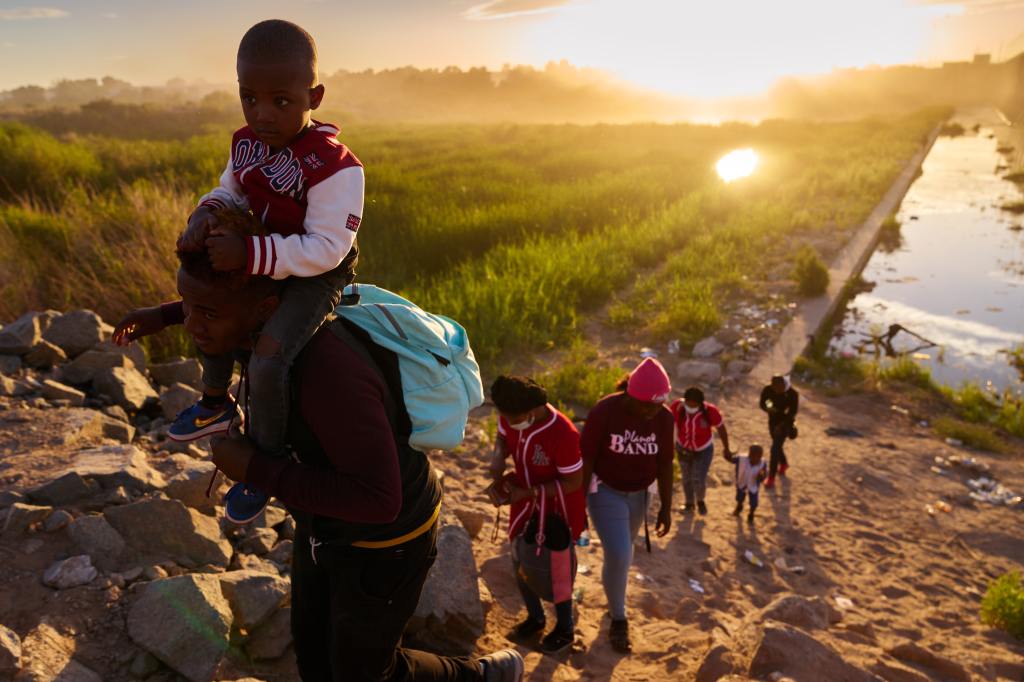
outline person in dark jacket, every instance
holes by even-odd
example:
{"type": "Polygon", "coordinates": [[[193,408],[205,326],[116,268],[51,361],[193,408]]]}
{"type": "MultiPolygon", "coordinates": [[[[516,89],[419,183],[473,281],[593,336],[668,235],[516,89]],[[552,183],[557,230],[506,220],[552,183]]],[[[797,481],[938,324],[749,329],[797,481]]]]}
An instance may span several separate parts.
{"type": "MultiPolygon", "coordinates": [[[[395,356],[359,336],[359,330],[337,321],[323,326],[300,352],[291,377],[294,399],[288,421],[288,441],[294,457],[280,459],[258,450],[250,438],[237,434],[213,441],[213,462],[231,479],[255,485],[283,502],[297,522],[292,569],[292,630],[299,673],[303,680],[328,681],[450,681],[520,682],[523,672],[522,656],[510,649],[475,658],[446,657],[401,647],[402,634],[416,607],[426,576],[437,555],[437,523],[442,491],[428,457],[408,445],[409,419],[403,404],[395,356]]],[[[204,353],[249,352],[260,328],[278,306],[280,283],[268,278],[215,271],[206,251],[179,253],[178,291],[183,299],[186,331],[204,353]]]]}
{"type": "Polygon", "coordinates": [[[789,465],[784,450],[785,441],[795,434],[795,420],[799,405],[799,394],[792,386],[788,376],[778,375],[772,377],[771,383],[763,388],[759,402],[760,408],[768,414],[768,424],[771,440],[770,459],[768,476],[765,482],[765,489],[774,487],[776,475],[785,476],[789,465]]]}

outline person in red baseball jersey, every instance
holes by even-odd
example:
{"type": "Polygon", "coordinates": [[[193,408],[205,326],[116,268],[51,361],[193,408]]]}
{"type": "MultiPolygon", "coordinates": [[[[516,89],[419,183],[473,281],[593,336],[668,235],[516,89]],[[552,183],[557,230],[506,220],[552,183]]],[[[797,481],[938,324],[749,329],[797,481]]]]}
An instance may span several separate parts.
{"type": "MultiPolygon", "coordinates": [[[[316,45],[308,32],[288,21],[270,20],[253,25],[242,38],[236,55],[240,102],[247,125],[234,132],[227,164],[218,186],[201,198],[177,244],[180,252],[206,250],[215,269],[287,281],[277,310],[261,331],[247,365],[252,408],[246,429],[262,451],[272,457],[284,457],[289,404],[288,372],[300,350],[339,303],[345,286],[353,280],[358,251],[356,236],[363,214],[364,173],[361,162],[338,138],[338,127],[311,119],[311,112],[320,106],[326,88],[318,82],[316,45]],[[250,212],[265,228],[260,234],[245,235],[218,224],[217,212],[227,210],[250,212]]],[[[236,359],[203,351],[210,339],[195,335],[204,366],[202,400],[179,414],[168,430],[172,440],[187,441],[228,431],[238,409],[227,393],[236,359]]],[[[137,310],[122,319],[114,333],[115,342],[125,344],[170,325],[183,323],[191,316],[207,316],[211,313],[178,302],[137,310]]],[[[233,522],[246,524],[261,513],[270,497],[254,487],[238,483],[226,495],[226,517],[233,522]]]]}
{"type": "MultiPolygon", "coordinates": [[[[541,651],[555,653],[569,647],[575,640],[572,606],[573,566],[575,562],[574,545],[586,524],[585,498],[582,486],[583,464],[580,453],[579,434],[572,422],[548,402],[546,391],[530,378],[502,375],[491,386],[491,397],[500,414],[495,448],[489,469],[495,486],[503,492],[501,503],[511,504],[508,540],[514,541],[525,533],[536,535],[538,545],[546,524],[551,535],[553,522],[548,514],[554,514],[568,530],[566,562],[562,565],[565,575],[552,568],[557,625],[541,642],[541,651]],[[511,454],[515,473],[506,476],[506,460],[511,454]]],[[[543,631],[546,619],[541,599],[527,583],[517,568],[517,582],[528,613],[527,618],[515,627],[510,637],[521,642],[543,631]]]]}
{"type": "Polygon", "coordinates": [[[683,400],[676,400],[671,406],[676,425],[676,451],[681,465],[685,502],[684,513],[692,513],[695,505],[701,515],[708,513],[705,501],[706,481],[714,455],[713,434],[717,433],[722,442],[725,458],[730,461],[735,454],[729,447],[729,437],[721,412],[714,404],[706,401],[703,391],[693,385],[685,390],[683,400]]]}
{"type": "Polygon", "coordinates": [[[609,637],[614,650],[628,654],[631,650],[625,604],[628,573],[633,557],[633,543],[641,524],[645,524],[650,498],[649,489],[656,480],[660,502],[656,528],[657,536],[665,536],[671,528],[671,506],[673,479],[673,416],[664,404],[671,391],[669,375],[657,360],[647,357],[631,373],[618,392],[602,398],[589,412],[582,434],[581,447],[584,463],[584,486],[587,491],[589,517],[601,540],[603,552],[602,581],[607,599],[610,618],[609,637]]]}

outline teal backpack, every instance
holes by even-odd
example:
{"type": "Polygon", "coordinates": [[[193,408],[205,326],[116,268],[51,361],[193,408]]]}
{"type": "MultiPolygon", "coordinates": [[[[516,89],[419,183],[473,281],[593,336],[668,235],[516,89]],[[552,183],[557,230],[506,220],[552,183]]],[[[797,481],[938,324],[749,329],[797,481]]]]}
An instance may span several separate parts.
{"type": "Polygon", "coordinates": [[[352,284],[344,289],[345,302],[337,307],[334,313],[366,332],[374,343],[395,353],[398,359],[404,403],[412,424],[409,446],[421,451],[432,449],[451,450],[463,442],[469,411],[483,403],[484,398],[479,369],[464,328],[449,318],[426,312],[411,302],[389,291],[372,285],[352,284]]]}

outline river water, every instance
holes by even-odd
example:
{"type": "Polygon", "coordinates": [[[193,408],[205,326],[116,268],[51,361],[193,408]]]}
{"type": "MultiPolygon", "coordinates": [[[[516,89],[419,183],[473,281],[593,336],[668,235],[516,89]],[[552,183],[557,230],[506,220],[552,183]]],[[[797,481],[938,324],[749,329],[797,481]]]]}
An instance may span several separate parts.
{"type": "Polygon", "coordinates": [[[873,288],[852,298],[832,341],[832,351],[843,354],[859,353],[873,356],[877,348],[884,357],[886,349],[869,341],[869,335],[880,335],[895,323],[937,345],[931,346],[902,330],[892,337],[892,350],[909,353],[941,383],[955,387],[967,380],[998,389],[1024,390],[1024,383],[1006,351],[1024,344],[1024,229],[1024,218],[1001,209],[1004,204],[1024,200],[1016,185],[1002,177],[1006,172],[995,131],[1003,123],[997,111],[964,119],[968,133],[958,137],[939,137],[922,166],[922,175],[912,184],[896,217],[902,223],[898,240],[885,240],[870,260],[862,276],[873,288]],[[971,129],[976,122],[982,126],[975,132],[971,129]]]}

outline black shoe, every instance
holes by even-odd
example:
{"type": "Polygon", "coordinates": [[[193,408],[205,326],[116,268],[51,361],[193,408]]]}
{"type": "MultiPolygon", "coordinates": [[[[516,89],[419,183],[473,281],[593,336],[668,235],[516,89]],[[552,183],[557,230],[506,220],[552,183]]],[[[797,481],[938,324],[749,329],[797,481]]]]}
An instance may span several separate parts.
{"type": "Polygon", "coordinates": [[[743,504],[739,503],[735,508],[732,514],[733,516],[737,516],[738,518],[742,512],[743,508],[743,504]]]}
{"type": "Polygon", "coordinates": [[[620,653],[627,654],[631,653],[632,649],[628,631],[628,621],[624,619],[622,620],[612,620],[609,632],[609,638],[613,649],[620,653]]]}
{"type": "Polygon", "coordinates": [[[698,510],[701,515],[707,515],[707,508],[705,502],[702,500],[697,502],[697,506],[698,510]]]}
{"type": "Polygon", "coordinates": [[[536,636],[544,630],[545,624],[545,620],[536,620],[528,616],[526,619],[515,626],[508,636],[509,640],[520,642],[526,642],[536,638],[536,636]]]}
{"type": "Polygon", "coordinates": [[[693,513],[695,508],[693,504],[688,503],[684,504],[681,510],[683,514],[688,514],[693,513]]]}
{"type": "Polygon", "coordinates": [[[753,511],[750,511],[747,516],[747,520],[749,524],[754,524],[755,520],[755,516],[753,511]]]}
{"type": "Polygon", "coordinates": [[[543,638],[541,642],[540,649],[544,654],[555,654],[563,651],[569,648],[575,642],[575,633],[572,631],[562,631],[556,628],[543,638]]]}

